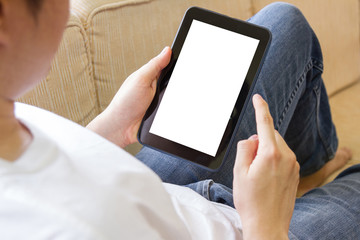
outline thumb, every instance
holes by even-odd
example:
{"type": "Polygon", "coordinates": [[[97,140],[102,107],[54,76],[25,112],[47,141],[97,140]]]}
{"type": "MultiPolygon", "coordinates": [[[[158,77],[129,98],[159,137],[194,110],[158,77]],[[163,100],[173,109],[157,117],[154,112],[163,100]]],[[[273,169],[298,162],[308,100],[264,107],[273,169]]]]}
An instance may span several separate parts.
{"type": "Polygon", "coordinates": [[[246,171],[248,170],[256,155],[257,150],[259,142],[258,139],[257,135],[254,135],[249,138],[250,139],[239,141],[237,147],[237,153],[236,157],[235,166],[234,167],[235,171],[246,171]]]}
{"type": "Polygon", "coordinates": [[[155,57],[152,59],[146,64],[139,69],[137,73],[139,74],[141,78],[146,79],[152,81],[156,79],[160,76],[161,71],[169,64],[171,56],[171,48],[169,47],[165,47],[160,54],[155,57]]]}

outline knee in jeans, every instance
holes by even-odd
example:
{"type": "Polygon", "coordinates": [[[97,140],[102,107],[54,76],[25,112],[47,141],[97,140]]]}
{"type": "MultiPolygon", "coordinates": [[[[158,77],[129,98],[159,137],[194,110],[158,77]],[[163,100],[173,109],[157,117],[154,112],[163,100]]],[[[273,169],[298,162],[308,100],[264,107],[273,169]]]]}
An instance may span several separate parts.
{"type": "Polygon", "coordinates": [[[252,18],[251,17],[251,22],[265,27],[271,31],[273,35],[273,42],[275,42],[284,48],[288,49],[293,48],[297,52],[304,48],[304,46],[311,46],[313,39],[314,34],[310,26],[304,16],[298,8],[293,5],[286,3],[280,2],[276,2],[269,5],[264,8],[252,18]]]}
{"type": "Polygon", "coordinates": [[[263,14],[273,23],[268,24],[275,25],[288,26],[289,28],[293,28],[296,23],[296,27],[301,29],[308,28],[308,24],[304,16],[300,10],[295,6],[291,4],[282,2],[275,2],[266,6],[261,12],[265,13],[263,14]],[[269,19],[271,18],[272,20],[269,19]]]}
{"type": "Polygon", "coordinates": [[[298,17],[299,16],[303,17],[302,13],[301,12],[296,6],[285,2],[275,2],[266,6],[264,9],[268,9],[266,10],[275,13],[273,14],[281,15],[285,14],[285,15],[298,17]]]}

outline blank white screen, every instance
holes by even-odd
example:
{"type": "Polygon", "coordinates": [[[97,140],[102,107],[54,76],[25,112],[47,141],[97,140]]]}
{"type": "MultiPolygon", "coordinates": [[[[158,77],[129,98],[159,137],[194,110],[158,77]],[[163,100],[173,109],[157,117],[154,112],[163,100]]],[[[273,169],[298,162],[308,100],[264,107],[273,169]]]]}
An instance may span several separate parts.
{"type": "Polygon", "coordinates": [[[212,156],[215,156],[233,109],[260,40],[252,38],[217,27],[195,20],[193,20],[170,80],[150,130],[151,133],[181,144],[212,156]]]}

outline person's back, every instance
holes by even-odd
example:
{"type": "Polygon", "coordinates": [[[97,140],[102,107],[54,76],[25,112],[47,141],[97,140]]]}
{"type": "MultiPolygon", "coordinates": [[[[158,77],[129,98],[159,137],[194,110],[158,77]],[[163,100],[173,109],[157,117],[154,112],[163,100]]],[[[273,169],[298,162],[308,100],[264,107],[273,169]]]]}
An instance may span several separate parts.
{"type": "Polygon", "coordinates": [[[81,127],[76,124],[43,110],[17,103],[16,108],[17,116],[33,135],[33,141],[23,155],[13,163],[0,161],[0,176],[1,182],[0,209],[1,235],[7,239],[23,239],[31,236],[35,239],[50,239],[54,238],[67,239],[166,239],[190,239],[207,239],[211,236],[221,239],[237,239],[241,234],[239,217],[233,208],[213,204],[188,188],[165,185],[150,169],[120,148],[88,130],[81,127]],[[14,228],[22,230],[16,232],[14,228]]]}

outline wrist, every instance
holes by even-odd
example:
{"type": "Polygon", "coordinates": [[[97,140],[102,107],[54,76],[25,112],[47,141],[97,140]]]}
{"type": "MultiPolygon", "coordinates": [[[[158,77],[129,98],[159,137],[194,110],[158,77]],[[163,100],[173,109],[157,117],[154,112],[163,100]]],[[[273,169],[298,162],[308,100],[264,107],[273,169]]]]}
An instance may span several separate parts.
{"type": "Polygon", "coordinates": [[[107,116],[108,115],[106,111],[106,109],[104,112],[100,114],[85,127],[110,141],[122,148],[123,148],[130,144],[128,140],[127,139],[125,131],[124,131],[119,127],[115,127],[113,123],[115,120],[114,119],[107,116]]]}
{"type": "Polygon", "coordinates": [[[288,233],[280,232],[274,229],[274,230],[270,232],[264,231],[261,229],[247,230],[243,229],[243,239],[246,240],[288,240],[288,233]]]}
{"type": "Polygon", "coordinates": [[[269,224],[261,223],[261,221],[260,221],[255,224],[251,224],[243,223],[243,236],[244,240],[249,240],[247,239],[256,240],[284,240],[288,240],[288,230],[284,230],[284,226],[278,226],[274,224],[269,224]]]}

